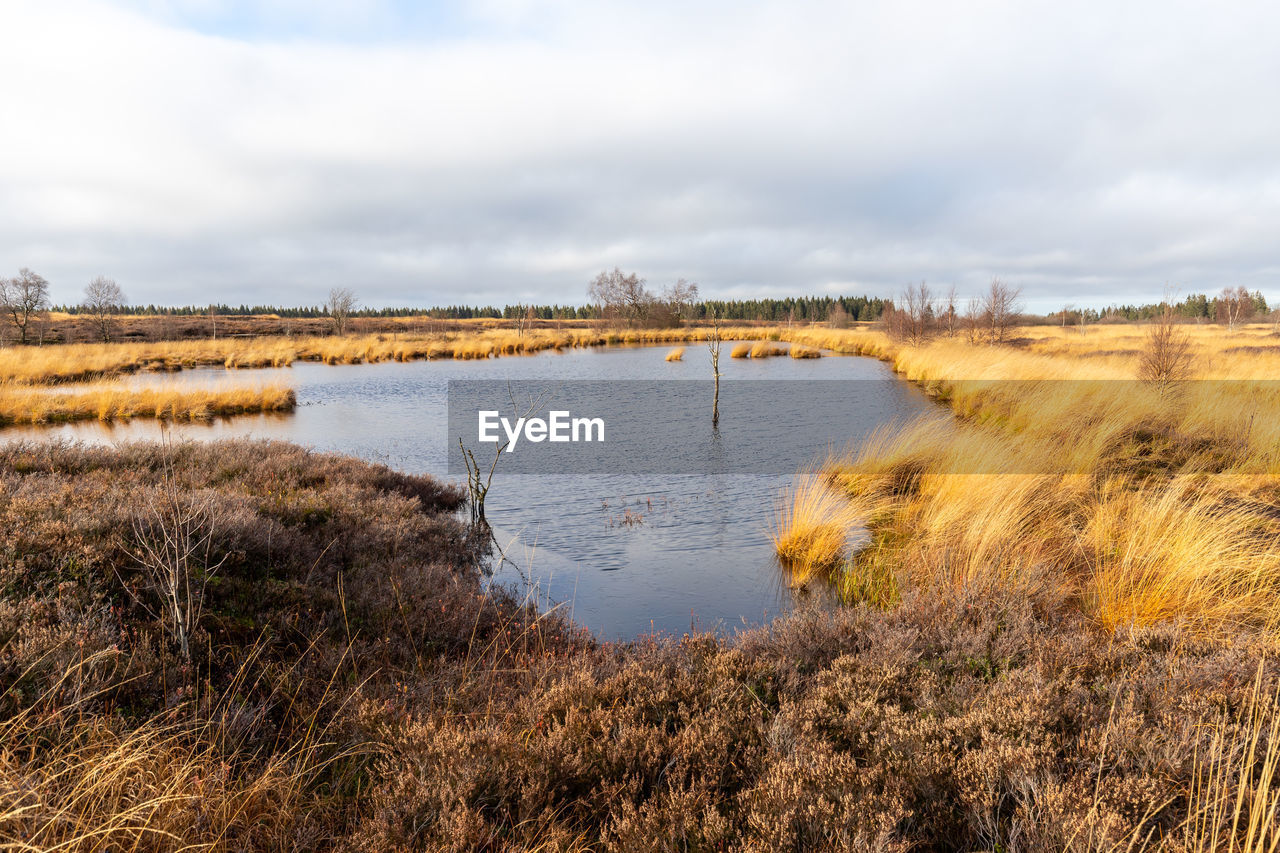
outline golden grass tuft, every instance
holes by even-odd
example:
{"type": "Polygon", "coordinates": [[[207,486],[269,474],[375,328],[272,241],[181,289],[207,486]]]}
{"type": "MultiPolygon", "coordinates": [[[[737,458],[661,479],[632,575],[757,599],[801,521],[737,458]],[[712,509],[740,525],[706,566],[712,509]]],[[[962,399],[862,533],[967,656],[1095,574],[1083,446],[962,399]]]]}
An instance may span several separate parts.
{"type": "Polygon", "coordinates": [[[797,476],[796,481],[779,503],[771,536],[778,560],[791,574],[796,583],[802,584],[817,577],[828,577],[848,559],[850,553],[849,542],[860,526],[861,518],[856,509],[828,484],[824,477],[814,470],[804,470],[797,476]]]}
{"type": "Polygon", "coordinates": [[[799,344],[793,344],[790,349],[790,357],[794,359],[816,359],[821,357],[821,351],[817,349],[799,344]]]}
{"type": "Polygon", "coordinates": [[[785,355],[787,351],[783,348],[777,346],[768,341],[759,341],[750,347],[750,354],[751,358],[756,359],[785,355]]]}
{"type": "Polygon", "coordinates": [[[733,359],[744,359],[749,357],[752,349],[751,345],[747,343],[739,343],[733,347],[730,354],[733,359]]]}
{"type": "Polygon", "coordinates": [[[675,347],[667,353],[665,360],[668,362],[675,362],[682,361],[686,347],[675,347]]]}

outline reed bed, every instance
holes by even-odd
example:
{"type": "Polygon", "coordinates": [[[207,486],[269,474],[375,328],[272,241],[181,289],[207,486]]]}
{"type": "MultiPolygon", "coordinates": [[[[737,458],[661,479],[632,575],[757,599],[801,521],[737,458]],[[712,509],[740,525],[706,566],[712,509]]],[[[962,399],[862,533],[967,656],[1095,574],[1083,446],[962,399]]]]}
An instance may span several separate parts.
{"type": "Polygon", "coordinates": [[[131,388],[108,385],[95,385],[71,391],[8,385],[0,388],[0,426],[19,424],[42,424],[94,419],[105,421],[143,417],[174,420],[199,420],[247,413],[292,411],[296,405],[296,396],[292,389],[279,385],[203,389],[175,385],[150,388],[131,388]]]}
{"type": "Polygon", "coordinates": [[[1269,631],[1280,625],[1280,479],[1277,452],[1280,397],[1265,383],[1248,381],[1273,375],[1271,351],[1243,355],[1236,347],[1241,340],[1268,340],[1270,333],[1254,328],[1232,336],[1219,329],[1191,329],[1196,378],[1246,380],[1192,382],[1172,393],[1134,381],[1144,337],[1131,327],[1091,330],[1084,337],[1071,330],[1030,330],[1018,347],[991,347],[947,338],[916,347],[901,346],[874,332],[829,333],[820,343],[837,350],[854,348],[883,358],[961,416],[955,423],[930,419],[875,440],[824,465],[823,475],[840,486],[872,540],[838,575],[848,598],[865,597],[867,586],[884,587],[888,571],[894,584],[918,589],[1012,589],[1050,610],[1077,609],[1108,630],[1175,622],[1207,635],[1224,635],[1246,626],[1269,631]]]}

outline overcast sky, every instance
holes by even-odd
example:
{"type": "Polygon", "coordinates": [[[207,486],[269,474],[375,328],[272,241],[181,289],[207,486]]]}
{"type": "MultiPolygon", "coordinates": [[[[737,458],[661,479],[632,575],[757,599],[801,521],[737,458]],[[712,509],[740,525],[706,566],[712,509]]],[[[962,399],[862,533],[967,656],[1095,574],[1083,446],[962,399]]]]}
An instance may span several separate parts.
{"type": "Polygon", "coordinates": [[[974,292],[995,275],[1022,287],[1031,309],[1158,298],[1166,285],[1185,293],[1242,284],[1280,300],[1280,9],[1274,3],[1098,2],[913,2],[506,0],[442,3],[342,0],[117,0],[2,0],[0,12],[0,276],[27,265],[51,280],[55,302],[77,301],[90,276],[114,276],[134,302],[315,304],[334,285],[350,286],[370,305],[584,301],[587,280],[604,267],[635,270],[657,287],[683,276],[714,296],[894,293],[912,280],[974,292]]]}

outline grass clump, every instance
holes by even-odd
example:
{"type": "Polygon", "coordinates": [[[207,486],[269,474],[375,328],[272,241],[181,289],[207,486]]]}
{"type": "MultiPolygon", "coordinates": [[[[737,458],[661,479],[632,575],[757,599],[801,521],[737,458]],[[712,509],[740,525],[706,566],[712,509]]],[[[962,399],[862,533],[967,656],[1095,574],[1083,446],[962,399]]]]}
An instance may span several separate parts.
{"type": "Polygon", "coordinates": [[[685,351],[685,347],[675,347],[668,352],[665,358],[666,362],[673,362],[682,361],[685,351]]]}
{"type": "Polygon", "coordinates": [[[816,577],[830,577],[850,556],[850,539],[857,533],[861,519],[857,510],[824,480],[816,471],[807,470],[800,473],[792,487],[780,502],[771,535],[777,558],[797,584],[803,584],[816,577]]]}
{"type": "Polygon", "coordinates": [[[787,351],[783,348],[779,347],[768,341],[759,341],[751,346],[750,353],[751,358],[755,359],[772,357],[785,355],[787,351]]]}
{"type": "Polygon", "coordinates": [[[733,359],[744,359],[750,357],[752,347],[750,344],[744,343],[739,343],[734,346],[730,354],[733,359]]]}
{"type": "Polygon", "coordinates": [[[793,344],[790,348],[789,354],[792,359],[815,359],[821,357],[821,350],[799,344],[793,344]]]}

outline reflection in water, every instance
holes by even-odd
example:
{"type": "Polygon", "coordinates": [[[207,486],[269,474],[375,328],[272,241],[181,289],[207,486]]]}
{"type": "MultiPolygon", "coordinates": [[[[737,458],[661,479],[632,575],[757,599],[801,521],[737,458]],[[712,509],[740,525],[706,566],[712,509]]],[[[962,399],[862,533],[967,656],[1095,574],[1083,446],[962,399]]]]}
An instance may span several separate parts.
{"type": "MultiPolygon", "coordinates": [[[[798,597],[823,599],[821,588],[796,596],[774,562],[768,534],[778,499],[791,480],[790,474],[652,475],[598,475],[504,474],[499,467],[485,510],[506,560],[496,560],[494,581],[522,585],[541,603],[557,602],[603,638],[632,637],[651,630],[680,633],[693,627],[727,629],[761,622],[792,606],[798,597]]],[[[128,378],[129,383],[287,383],[296,389],[300,407],[292,415],[264,414],[173,427],[174,436],[205,440],[237,436],[280,439],[361,457],[407,471],[447,477],[448,432],[446,413],[448,379],[709,379],[709,355],[704,348],[688,349],[682,362],[665,362],[668,346],[569,351],[475,362],[442,361],[335,366],[301,363],[287,369],[244,371],[210,370],[128,378]]],[[[777,433],[774,452],[812,458],[875,425],[930,411],[929,401],[903,382],[872,382],[880,399],[869,401],[860,424],[822,419],[777,433]]],[[[894,379],[888,367],[871,359],[831,357],[817,360],[773,359],[721,361],[725,379],[894,379]]],[[[3,440],[65,438],[104,442],[157,438],[161,429],[157,422],[140,420],[112,426],[94,422],[3,430],[3,440]]],[[[742,460],[735,457],[735,437],[770,428],[770,411],[711,427],[708,402],[706,450],[719,470],[743,470],[742,460]]],[[[781,471],[783,466],[761,463],[762,470],[781,471]]]]}

